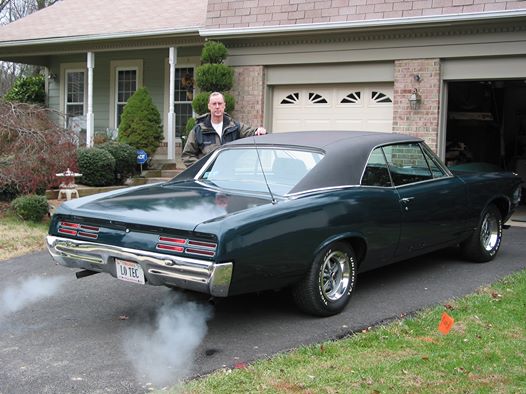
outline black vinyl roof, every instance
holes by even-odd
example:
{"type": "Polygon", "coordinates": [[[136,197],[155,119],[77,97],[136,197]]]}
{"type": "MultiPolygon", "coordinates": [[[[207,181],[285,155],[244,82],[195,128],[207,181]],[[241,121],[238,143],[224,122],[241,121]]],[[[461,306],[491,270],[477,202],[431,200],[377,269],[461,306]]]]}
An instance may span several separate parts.
{"type": "Polygon", "coordinates": [[[301,148],[321,150],[325,152],[325,157],[290,191],[292,193],[321,188],[352,185],[358,185],[370,154],[373,149],[379,146],[404,142],[422,142],[421,138],[395,133],[347,131],[309,131],[307,132],[298,132],[276,133],[240,139],[230,143],[225,146],[252,146],[256,144],[261,147],[272,146],[285,146],[295,148],[301,148]]]}

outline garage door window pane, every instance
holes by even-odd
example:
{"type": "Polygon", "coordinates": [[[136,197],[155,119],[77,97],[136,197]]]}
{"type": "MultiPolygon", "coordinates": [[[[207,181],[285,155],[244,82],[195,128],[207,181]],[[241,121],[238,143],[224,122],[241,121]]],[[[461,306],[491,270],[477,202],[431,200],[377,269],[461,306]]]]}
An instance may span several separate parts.
{"type": "Polygon", "coordinates": [[[350,93],[342,99],[340,103],[345,104],[355,104],[360,103],[361,99],[361,93],[360,91],[356,91],[350,93]]]}
{"type": "Polygon", "coordinates": [[[373,102],[378,103],[392,103],[392,102],[391,98],[387,96],[387,95],[381,92],[376,91],[372,91],[371,94],[371,98],[373,102]]]}
{"type": "Polygon", "coordinates": [[[321,95],[316,93],[310,92],[309,95],[309,99],[310,103],[315,104],[326,104],[327,102],[327,100],[321,95]]]}
{"type": "Polygon", "coordinates": [[[295,104],[299,103],[299,92],[295,92],[290,94],[281,101],[280,104],[286,104],[290,105],[291,104],[295,104]]]}

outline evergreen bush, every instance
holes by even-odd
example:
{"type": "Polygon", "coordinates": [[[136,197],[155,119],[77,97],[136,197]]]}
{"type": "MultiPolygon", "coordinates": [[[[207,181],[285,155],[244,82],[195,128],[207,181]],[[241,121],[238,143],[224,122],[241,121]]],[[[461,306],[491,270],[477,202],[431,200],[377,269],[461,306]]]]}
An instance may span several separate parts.
{"type": "Polygon", "coordinates": [[[24,220],[29,220],[35,222],[40,222],[44,216],[49,212],[49,207],[48,202],[45,196],[39,195],[32,194],[18,197],[11,202],[11,207],[17,216],[18,216],[24,220]]]}
{"type": "Polygon", "coordinates": [[[105,150],[109,152],[115,160],[115,166],[114,175],[116,184],[121,184],[129,177],[134,175],[136,171],[137,157],[136,149],[130,145],[120,143],[113,141],[112,141],[97,145],[97,148],[105,150]]]}
{"type": "Polygon", "coordinates": [[[202,63],[217,64],[223,63],[226,58],[228,54],[227,48],[221,43],[216,41],[210,40],[205,43],[202,51],[201,58],[202,63]]]}
{"type": "Polygon", "coordinates": [[[82,173],[81,183],[89,186],[104,186],[113,185],[115,182],[115,171],[116,161],[112,155],[106,150],[94,147],[90,148],[82,148],[77,151],[77,160],[79,172],[82,173]]]}
{"type": "Polygon", "coordinates": [[[35,75],[33,76],[21,77],[17,79],[9,91],[5,94],[4,99],[5,101],[14,102],[19,102],[33,104],[45,104],[45,80],[43,75],[35,75]]]}
{"type": "Polygon", "coordinates": [[[226,92],[232,88],[234,81],[234,72],[232,68],[223,63],[228,53],[227,49],[222,43],[214,41],[207,41],[204,46],[201,55],[202,65],[196,68],[196,85],[202,92],[197,94],[192,102],[192,106],[195,112],[200,115],[204,114],[208,112],[208,101],[210,93],[214,91],[221,92],[225,98],[225,111],[230,114],[235,108],[235,101],[233,96],[226,92]]]}
{"type": "Polygon", "coordinates": [[[204,64],[196,68],[196,83],[202,91],[208,91],[210,92],[215,91],[222,92],[230,90],[232,88],[234,79],[234,72],[232,68],[224,64],[204,64]]]}
{"type": "Polygon", "coordinates": [[[151,97],[147,89],[143,87],[139,89],[129,98],[122,115],[119,127],[118,141],[132,146],[137,149],[142,149],[146,151],[149,157],[152,157],[163,139],[163,133],[160,114],[151,97]]]}

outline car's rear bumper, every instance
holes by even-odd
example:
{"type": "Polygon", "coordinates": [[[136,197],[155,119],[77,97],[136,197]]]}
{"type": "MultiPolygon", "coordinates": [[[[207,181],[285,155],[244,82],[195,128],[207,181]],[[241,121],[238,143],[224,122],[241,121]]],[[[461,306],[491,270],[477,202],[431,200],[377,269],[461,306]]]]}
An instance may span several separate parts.
{"type": "Polygon", "coordinates": [[[97,272],[106,272],[117,278],[115,258],[135,262],[141,265],[147,283],[154,285],[163,285],[196,291],[209,294],[213,296],[224,297],[228,295],[232,274],[233,264],[230,262],[218,264],[213,262],[126,248],[47,235],[47,247],[54,260],[67,267],[84,269],[97,272]]]}

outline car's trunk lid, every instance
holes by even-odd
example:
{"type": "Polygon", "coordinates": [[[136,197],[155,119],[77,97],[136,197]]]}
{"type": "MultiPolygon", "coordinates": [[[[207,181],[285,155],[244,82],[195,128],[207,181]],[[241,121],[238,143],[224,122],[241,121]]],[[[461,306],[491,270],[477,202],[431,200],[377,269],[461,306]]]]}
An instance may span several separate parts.
{"type": "Polygon", "coordinates": [[[201,223],[235,213],[243,210],[270,202],[270,197],[224,192],[202,186],[193,182],[186,182],[182,184],[158,184],[145,187],[131,188],[125,191],[113,192],[72,201],[62,205],[57,212],[59,214],[93,218],[117,222],[176,229],[186,231],[191,231],[201,223]]]}

